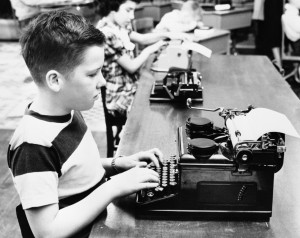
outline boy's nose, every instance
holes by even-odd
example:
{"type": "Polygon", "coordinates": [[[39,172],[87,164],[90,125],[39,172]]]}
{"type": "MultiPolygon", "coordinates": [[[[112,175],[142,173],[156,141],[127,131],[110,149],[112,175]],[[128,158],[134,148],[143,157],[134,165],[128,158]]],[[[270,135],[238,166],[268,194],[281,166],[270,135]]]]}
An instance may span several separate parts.
{"type": "Polygon", "coordinates": [[[100,89],[101,87],[106,85],[106,81],[103,76],[101,72],[97,85],[97,89],[100,89]]]}

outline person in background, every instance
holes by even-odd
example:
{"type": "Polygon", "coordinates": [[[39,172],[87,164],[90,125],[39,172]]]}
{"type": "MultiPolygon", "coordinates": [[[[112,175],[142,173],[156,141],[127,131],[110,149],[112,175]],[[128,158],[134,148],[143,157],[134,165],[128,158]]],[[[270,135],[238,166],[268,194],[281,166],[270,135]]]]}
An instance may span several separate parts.
{"type": "Polygon", "coordinates": [[[258,53],[262,51],[262,49],[264,46],[262,45],[263,41],[262,35],[264,20],[264,0],[254,0],[253,12],[252,17],[252,24],[254,33],[255,41],[256,52],[258,53]]]}
{"type": "Polygon", "coordinates": [[[265,52],[269,57],[270,59],[275,61],[275,63],[280,67],[278,68],[282,68],[280,51],[282,39],[282,32],[281,17],[283,13],[283,0],[279,0],[275,1],[271,0],[265,0],[264,9],[264,15],[265,27],[264,32],[265,44],[267,51],[265,52]]]}
{"type": "Polygon", "coordinates": [[[160,150],[155,148],[128,156],[111,158],[101,158],[95,141],[80,112],[91,108],[99,97],[100,89],[105,82],[101,72],[104,61],[104,51],[105,35],[97,29],[81,16],[61,11],[53,11],[46,13],[42,13],[29,24],[20,39],[22,54],[37,87],[37,96],[26,108],[25,114],[10,141],[7,154],[8,166],[13,177],[14,184],[20,198],[21,203],[17,208],[17,215],[23,238],[42,237],[72,237],[77,238],[88,237],[93,223],[97,216],[105,211],[108,204],[117,198],[134,193],[142,189],[156,187],[159,183],[159,175],[154,171],[146,167],[150,162],[159,167],[163,157],[160,150]],[[106,181],[108,175],[111,179],[106,181]]]}
{"type": "Polygon", "coordinates": [[[108,111],[112,116],[126,122],[127,114],[130,110],[130,109],[137,87],[138,71],[151,54],[159,50],[166,42],[160,40],[167,39],[182,39],[189,38],[189,36],[185,34],[177,34],[169,32],[149,33],[141,34],[132,30],[131,22],[134,18],[134,11],[138,2],[140,1],[128,0],[101,0],[99,3],[99,13],[102,18],[96,26],[99,29],[105,34],[107,40],[105,47],[105,61],[102,71],[107,83],[106,84],[106,104],[108,111]],[[150,45],[145,48],[135,57],[134,53],[135,42],[144,45],[150,45]]]}
{"type": "Polygon", "coordinates": [[[295,55],[300,56],[300,17],[299,13],[300,7],[300,0],[290,0],[289,2],[285,4],[284,8],[284,12],[282,16],[282,21],[283,29],[285,33],[287,38],[292,42],[292,46],[293,50],[292,54],[295,55]]]}
{"type": "Polygon", "coordinates": [[[281,45],[282,31],[281,20],[281,16],[283,12],[283,0],[274,1],[272,0],[254,0],[254,6],[253,19],[258,21],[256,27],[255,26],[256,48],[257,54],[261,55],[265,55],[269,57],[278,67],[280,69],[282,68],[281,61],[280,51],[281,45]]]}
{"type": "Polygon", "coordinates": [[[201,8],[198,2],[192,0],[188,0],[182,4],[182,6],[180,10],[176,9],[170,12],[165,14],[155,28],[155,31],[159,31],[180,32],[188,32],[192,31],[198,27],[200,28],[203,26],[201,8]]]}
{"type": "Polygon", "coordinates": [[[31,4],[37,1],[23,0],[10,0],[13,10],[14,8],[15,15],[19,23],[19,26],[22,31],[27,25],[28,25],[30,21],[41,13],[41,11],[39,7],[37,6],[32,6],[31,4]]]}
{"type": "MultiPolygon", "coordinates": [[[[72,3],[76,4],[80,4],[80,1],[72,0],[68,1],[64,0],[42,0],[44,1],[36,0],[10,0],[13,10],[14,8],[15,15],[19,23],[20,29],[23,30],[28,24],[28,23],[42,12],[42,7],[46,5],[50,6],[53,5],[55,11],[57,8],[56,4],[60,4],[63,6],[67,6],[72,4],[72,3]]],[[[70,7],[69,11],[73,13],[79,13],[75,8],[71,9],[70,7]]],[[[50,9],[46,10],[43,11],[50,11],[50,9]]]]}

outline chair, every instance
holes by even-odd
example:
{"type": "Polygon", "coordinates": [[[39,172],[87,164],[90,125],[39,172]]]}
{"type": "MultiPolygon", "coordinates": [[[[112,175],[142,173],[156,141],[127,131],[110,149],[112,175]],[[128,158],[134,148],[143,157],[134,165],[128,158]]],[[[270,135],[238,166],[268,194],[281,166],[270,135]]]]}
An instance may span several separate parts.
{"type": "Polygon", "coordinates": [[[107,147],[107,157],[113,157],[118,145],[120,140],[119,136],[123,126],[125,125],[127,117],[117,118],[108,113],[108,110],[106,106],[106,87],[102,85],[101,90],[101,96],[103,105],[105,121],[106,123],[106,127],[107,147]],[[113,129],[115,126],[117,130],[116,130],[115,134],[113,129]]]}
{"type": "Polygon", "coordinates": [[[138,32],[141,33],[146,33],[151,32],[154,26],[154,21],[152,17],[144,17],[142,18],[134,19],[132,22],[133,30],[138,32]]]}
{"type": "MultiPolygon", "coordinates": [[[[153,30],[154,26],[154,21],[152,17],[144,17],[142,18],[134,19],[132,22],[132,24],[133,30],[139,33],[143,33],[142,34],[151,32],[153,30]]],[[[136,44],[136,49],[135,54],[138,55],[139,53],[144,47],[143,45],[136,44]]]]}
{"type": "Polygon", "coordinates": [[[16,213],[17,217],[21,232],[23,238],[34,238],[34,236],[29,225],[28,221],[26,217],[26,215],[23,209],[21,204],[19,204],[16,208],[16,213]]]}
{"type": "MultiPolygon", "coordinates": [[[[289,73],[284,75],[284,78],[285,80],[291,77],[293,77],[296,82],[299,83],[300,83],[300,42],[299,40],[299,44],[296,49],[293,45],[294,43],[288,39],[284,31],[284,25],[283,23],[282,32],[282,41],[281,52],[282,64],[285,62],[291,62],[293,65],[293,69],[289,73]]],[[[284,1],[284,6],[286,1],[284,1]]]]}
{"type": "Polygon", "coordinates": [[[180,10],[182,8],[183,2],[184,1],[173,0],[172,2],[171,0],[172,9],[175,9],[180,10]]]}
{"type": "Polygon", "coordinates": [[[291,42],[287,39],[284,33],[283,34],[282,46],[281,48],[282,62],[289,62],[293,63],[293,69],[289,73],[284,75],[284,79],[289,79],[287,78],[293,77],[296,82],[299,83],[300,83],[300,56],[293,55],[293,50],[291,46],[291,42]]]}

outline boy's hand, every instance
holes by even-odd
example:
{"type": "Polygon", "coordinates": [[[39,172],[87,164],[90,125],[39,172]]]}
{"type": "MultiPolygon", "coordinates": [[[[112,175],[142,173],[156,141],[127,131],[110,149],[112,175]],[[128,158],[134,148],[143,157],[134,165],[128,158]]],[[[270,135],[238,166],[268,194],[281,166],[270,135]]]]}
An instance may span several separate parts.
{"type": "Polygon", "coordinates": [[[136,167],[131,169],[117,175],[111,177],[111,180],[108,181],[109,185],[112,189],[112,192],[115,197],[125,196],[134,193],[143,189],[152,188],[156,188],[159,184],[159,177],[158,173],[151,169],[145,168],[140,168],[136,167]]]}
{"type": "Polygon", "coordinates": [[[122,157],[117,158],[115,161],[116,167],[121,169],[122,170],[127,170],[134,167],[146,167],[149,163],[153,162],[156,167],[159,167],[163,159],[163,155],[161,151],[157,148],[154,148],[147,151],[142,151],[137,153],[130,156],[122,157]]]}

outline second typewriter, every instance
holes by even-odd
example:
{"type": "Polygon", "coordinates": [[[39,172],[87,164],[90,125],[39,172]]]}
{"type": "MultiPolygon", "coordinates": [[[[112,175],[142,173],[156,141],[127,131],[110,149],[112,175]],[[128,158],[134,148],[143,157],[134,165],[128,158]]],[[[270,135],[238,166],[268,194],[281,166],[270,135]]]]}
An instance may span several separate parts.
{"type": "Polygon", "coordinates": [[[211,57],[211,50],[201,45],[192,42],[178,41],[170,41],[167,46],[160,51],[153,63],[151,69],[156,79],[152,87],[150,97],[150,101],[155,102],[185,102],[187,98],[191,98],[195,101],[202,102],[203,100],[202,76],[200,72],[195,70],[192,66],[192,56],[193,52],[197,52],[206,56],[207,57],[211,57]]]}

